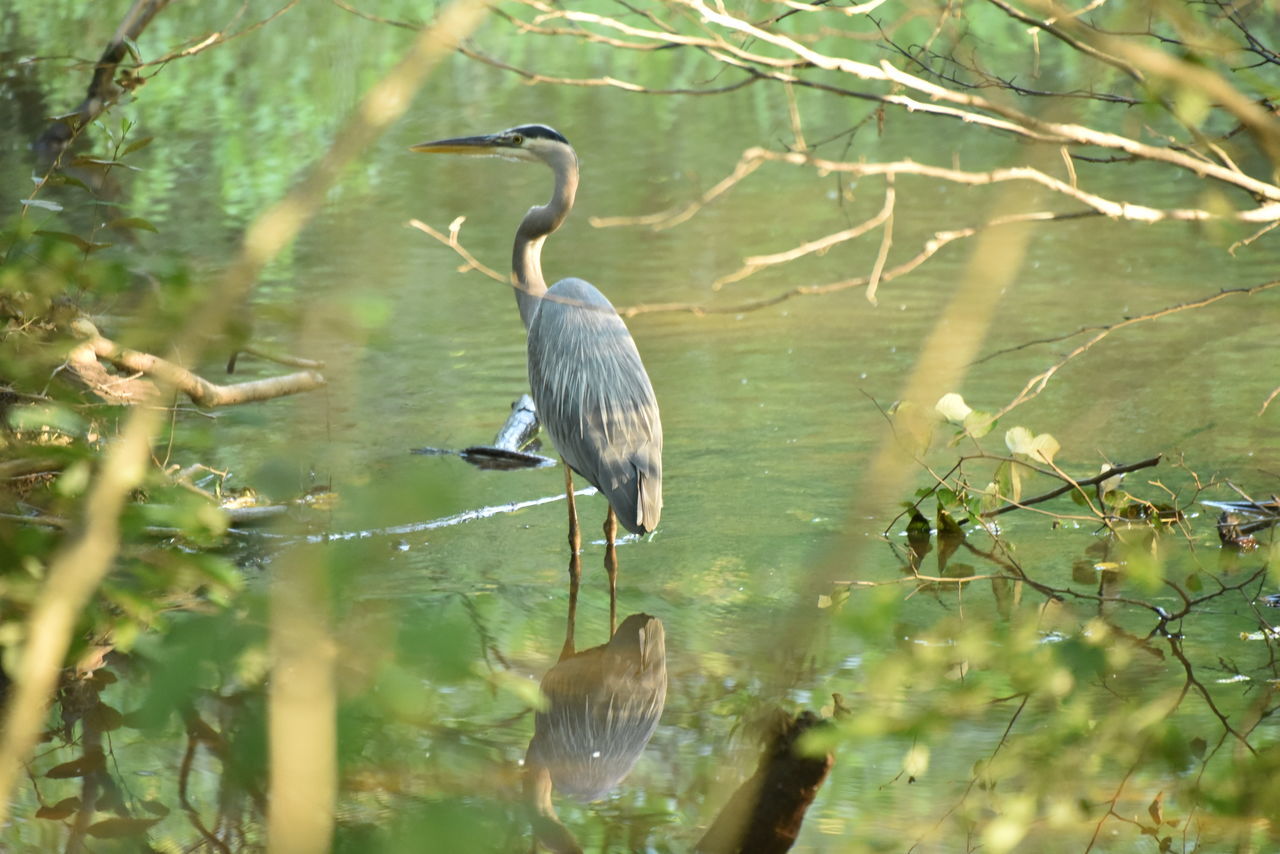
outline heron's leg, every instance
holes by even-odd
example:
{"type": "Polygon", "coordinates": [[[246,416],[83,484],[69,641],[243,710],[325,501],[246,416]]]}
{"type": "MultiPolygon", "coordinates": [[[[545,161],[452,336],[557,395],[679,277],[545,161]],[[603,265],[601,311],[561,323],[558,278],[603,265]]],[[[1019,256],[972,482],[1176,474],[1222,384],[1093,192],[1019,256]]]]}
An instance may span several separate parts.
{"type": "Polygon", "coordinates": [[[571,553],[577,555],[581,548],[581,541],[576,510],[572,477],[572,471],[566,462],[562,460],[565,472],[566,494],[568,510],[569,531],[568,536],[571,553]]]}
{"type": "Polygon", "coordinates": [[[616,516],[610,504],[604,525],[604,534],[606,543],[605,562],[609,585],[610,623],[610,637],[616,629],[617,572],[618,568],[615,543],[617,528],[616,516]]]}
{"type": "Polygon", "coordinates": [[[569,571],[570,579],[568,608],[566,622],[566,634],[559,661],[563,661],[575,654],[575,633],[576,611],[580,582],[581,570],[581,555],[576,551],[571,554],[569,571]]]}

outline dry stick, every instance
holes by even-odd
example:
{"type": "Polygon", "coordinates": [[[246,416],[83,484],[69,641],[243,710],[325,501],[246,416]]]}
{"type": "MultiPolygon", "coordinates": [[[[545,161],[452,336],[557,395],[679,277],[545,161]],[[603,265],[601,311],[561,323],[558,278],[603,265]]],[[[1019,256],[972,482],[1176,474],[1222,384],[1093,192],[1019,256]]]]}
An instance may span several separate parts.
{"type": "Polygon", "coordinates": [[[239,352],[278,364],[310,370],[322,370],[327,366],[323,360],[316,360],[275,352],[252,346],[244,346],[239,352]]]}
{"type": "MultiPolygon", "coordinates": [[[[848,74],[866,80],[893,82],[928,96],[932,100],[960,104],[962,109],[948,108],[902,96],[862,96],[914,110],[936,113],[1038,139],[1117,149],[1139,157],[1159,161],[1248,190],[1271,201],[1280,201],[1280,187],[1239,173],[1235,170],[1171,149],[1154,147],[1115,134],[1103,133],[1081,125],[1045,122],[1015,109],[971,94],[955,92],[900,70],[883,61],[877,66],[823,55],[789,38],[762,30],[737,18],[710,10],[701,0],[679,0],[706,21],[774,45],[792,53],[797,59],[782,59],[755,54],[720,37],[694,37],[637,28],[603,16],[584,13],[546,11],[547,16],[592,23],[632,35],[676,44],[702,47],[719,60],[732,64],[749,63],[774,68],[799,68],[807,65],[848,74]]],[[[1262,115],[1260,109],[1232,89],[1209,71],[1203,81],[1188,63],[1179,64],[1156,51],[1138,55],[1141,61],[1183,79],[1194,79],[1218,91],[1233,109],[1268,139],[1275,124],[1262,115]]]]}
{"type": "Polygon", "coordinates": [[[1253,234],[1247,237],[1236,241],[1228,247],[1228,253],[1234,256],[1237,249],[1248,246],[1280,225],[1280,220],[1266,225],[1261,228],[1253,234]]]}
{"type": "Polygon", "coordinates": [[[992,517],[1047,501],[1079,488],[1098,484],[1114,476],[1158,465],[1163,455],[1157,456],[1137,463],[1111,467],[1099,474],[1089,478],[1080,480],[1072,480],[1060,487],[1039,495],[1008,504],[993,510],[983,512],[979,515],[985,518],[992,517]]]}
{"type": "Polygon", "coordinates": [[[857,238],[883,223],[890,217],[893,207],[893,198],[887,188],[885,202],[880,211],[867,220],[854,227],[805,243],[792,249],[770,255],[750,256],[743,260],[743,265],[736,271],[719,278],[712,283],[712,290],[720,290],[724,285],[742,280],[765,268],[795,260],[813,253],[825,254],[830,248],[843,242],[857,238]]]}
{"type": "Polygon", "coordinates": [[[1129,326],[1162,318],[1179,312],[1203,307],[1232,296],[1248,296],[1280,286],[1280,279],[1249,288],[1226,289],[1208,297],[1173,306],[1141,316],[1131,318],[1103,327],[1094,336],[1065,355],[1043,372],[1031,378],[1015,398],[992,417],[998,420],[1013,409],[1039,395],[1058,371],[1069,362],[1090,349],[1114,331],[1129,326]]]}
{"type": "Polygon", "coordinates": [[[668,228],[688,220],[709,203],[726,192],[757,169],[766,161],[813,168],[823,175],[832,173],[847,174],[853,177],[911,175],[973,186],[991,185],[1016,181],[1032,182],[1081,203],[1095,212],[1112,218],[1148,223],[1170,220],[1181,221],[1219,220],[1266,223],[1280,221],[1280,201],[1225,215],[1198,208],[1158,208],[1110,199],[1088,192],[1032,167],[1008,167],[979,172],[922,164],[907,160],[884,163],[858,163],[828,160],[801,153],[769,151],[757,146],[744,151],[732,173],[695,201],[652,214],[635,217],[591,217],[592,226],[648,225],[656,230],[668,228]]]}
{"type": "MultiPolygon", "coordinates": [[[[618,309],[625,318],[648,313],[679,311],[692,313],[699,316],[710,314],[733,314],[765,308],[799,296],[822,295],[866,285],[870,277],[863,276],[820,285],[798,286],[771,296],[732,305],[717,305],[701,303],[678,303],[644,304],[618,309]]],[[[913,271],[951,242],[972,237],[993,227],[1040,221],[1056,221],[1094,215],[1088,213],[1058,214],[1048,212],[1029,213],[998,217],[986,225],[950,231],[936,232],[917,255],[895,266],[881,275],[881,282],[888,282],[913,271]]]]}
{"type": "Polygon", "coordinates": [[[458,217],[451,223],[447,237],[436,229],[417,219],[411,219],[408,224],[450,247],[466,261],[465,265],[459,268],[459,272],[464,273],[474,269],[499,282],[506,284],[510,282],[509,277],[503,275],[482,263],[460,244],[458,236],[464,217],[458,217]]]}
{"type": "Polygon", "coordinates": [[[893,210],[896,197],[894,185],[894,175],[886,175],[885,208],[887,214],[881,242],[867,285],[865,297],[873,305],[878,305],[876,294],[887,257],[892,244],[893,230],[893,210]]]}
{"type": "Polygon", "coordinates": [[[685,222],[693,216],[703,207],[729,190],[761,166],[764,162],[763,158],[750,158],[744,155],[740,160],[732,173],[703,194],[699,200],[681,207],[638,217],[591,217],[589,221],[593,227],[604,228],[620,226],[643,225],[651,226],[655,230],[663,230],[685,222]]]}
{"type": "Polygon", "coordinates": [[[345,11],[367,20],[377,23],[385,24],[396,27],[416,31],[422,29],[422,25],[396,20],[381,17],[370,14],[357,9],[340,0],[331,0],[332,3],[345,11]]]}
{"type": "Polygon", "coordinates": [[[1257,414],[1259,416],[1263,415],[1273,400],[1274,401],[1280,394],[1280,386],[1279,386],[1271,392],[1261,406],[1257,414]]]}
{"type": "MultiPolygon", "coordinates": [[[[156,59],[138,63],[136,67],[143,68],[157,65],[162,66],[176,59],[185,58],[196,55],[216,46],[245,36],[267,25],[296,6],[299,0],[288,0],[285,4],[271,14],[236,32],[227,34],[222,31],[212,32],[191,46],[168,53],[156,59]]],[[[238,18],[243,10],[243,7],[233,18],[238,18]]]]}
{"type": "Polygon", "coordinates": [[[1016,9],[1001,0],[987,0],[993,5],[1002,10],[1009,16],[1038,30],[1043,31],[1062,41],[1074,50],[1120,70],[1135,81],[1144,82],[1145,78],[1139,70],[1131,64],[1104,52],[1073,37],[1050,21],[1039,20],[1016,9]]]}
{"type": "MultiPolygon", "coordinates": [[[[877,100],[917,111],[951,115],[964,121],[1034,138],[1116,150],[1166,164],[1246,190],[1272,203],[1280,202],[1280,187],[1173,149],[1156,147],[1116,134],[1103,132],[1086,126],[1042,120],[1004,104],[997,103],[970,93],[956,92],[905,72],[884,61],[876,65],[825,55],[781,34],[769,32],[730,15],[710,9],[703,0],[675,0],[698,15],[706,25],[715,25],[782,49],[795,58],[787,59],[757,54],[714,34],[706,38],[633,27],[605,16],[546,8],[546,16],[599,25],[630,35],[671,43],[704,48],[717,58],[779,69],[797,69],[807,66],[846,74],[863,80],[894,83],[925,96],[931,101],[959,105],[947,107],[902,95],[872,96],[877,100]]],[[[1122,45],[1130,62],[1142,64],[1179,78],[1204,84],[1265,139],[1269,139],[1275,122],[1258,114],[1262,111],[1210,71],[1199,76],[1189,63],[1183,63],[1153,51],[1138,50],[1122,45]]],[[[1279,210],[1270,219],[1280,216],[1279,210]]]]}
{"type": "MultiPolygon", "coordinates": [[[[84,517],[78,529],[52,558],[43,586],[25,624],[24,644],[0,730],[0,827],[5,824],[22,766],[34,746],[78,616],[110,568],[120,547],[119,518],[129,493],[141,483],[149,460],[152,437],[159,431],[163,410],[137,406],[129,414],[120,433],[106,452],[86,497],[84,517]]],[[[352,120],[340,131],[329,151],[285,198],[259,217],[247,231],[240,256],[225,273],[220,290],[203,311],[194,312],[190,328],[177,338],[185,343],[201,340],[200,330],[219,328],[229,307],[248,291],[267,262],[295,237],[319,206],[346,164],[366,147],[390,122],[402,115],[422,79],[485,14],[477,0],[459,0],[443,10],[433,27],[423,31],[404,60],[368,93],[352,120]]],[[[336,788],[332,743],[310,741],[294,745],[294,750],[329,758],[321,775],[288,779],[293,789],[272,802],[278,808],[296,795],[295,810],[272,808],[272,850],[327,850],[332,824],[332,793],[336,788]],[[295,829],[280,821],[294,821],[305,841],[287,848],[286,831],[295,829]]],[[[332,715],[332,693],[328,705],[310,696],[311,706],[303,709],[304,722],[332,715]]],[[[272,775],[293,757],[276,752],[273,742],[272,775]]],[[[315,730],[300,726],[296,732],[304,738],[315,730]]],[[[286,722],[273,719],[273,737],[286,722]]]]}
{"type": "MultiPolygon", "coordinates": [[[[1209,94],[1213,101],[1235,115],[1255,136],[1274,162],[1280,159],[1280,127],[1269,112],[1243,95],[1233,86],[1203,64],[1186,62],[1172,57],[1166,52],[1135,44],[1130,39],[1101,35],[1095,30],[1079,23],[1074,14],[1065,16],[1064,26],[1107,46],[1104,51],[1070,35],[1053,21],[1042,21],[1020,12],[1001,0],[987,0],[1012,17],[1044,31],[1061,40],[1075,50],[1119,69],[1144,86],[1148,80],[1138,66],[1144,66],[1162,81],[1177,81],[1188,89],[1209,94]]],[[[1186,130],[1198,143],[1213,152],[1228,169],[1243,174],[1221,147],[1208,140],[1196,125],[1180,117],[1172,104],[1148,87],[1148,91],[1186,130]]]]}
{"type": "Polygon", "coordinates": [[[700,89],[679,88],[657,89],[608,76],[596,78],[570,78],[549,76],[518,67],[486,55],[470,47],[462,46],[457,50],[467,57],[499,69],[511,72],[521,77],[531,84],[542,84],[561,85],[592,88],[601,87],[611,87],[634,93],[654,95],[718,95],[738,90],[758,81],[758,77],[748,77],[738,82],[719,87],[700,89]]]}
{"type": "Polygon", "coordinates": [[[303,371],[281,376],[226,385],[214,383],[173,362],[151,354],[122,347],[92,330],[90,339],[84,345],[94,356],[105,359],[122,368],[152,377],[167,387],[181,391],[199,406],[209,408],[261,401],[313,390],[326,384],[325,377],[313,371],[303,371]]]}
{"type": "MultiPolygon", "coordinates": [[[[622,316],[631,317],[642,314],[666,312],[686,312],[701,316],[711,314],[732,314],[761,309],[799,296],[822,295],[866,285],[870,278],[863,276],[825,284],[800,286],[761,299],[727,305],[715,305],[704,303],[675,303],[643,304],[617,309],[622,316]]],[[[1050,212],[1033,212],[997,217],[985,225],[956,230],[936,232],[917,255],[882,274],[880,282],[888,282],[913,271],[951,242],[971,237],[991,228],[1021,223],[1061,221],[1096,216],[1095,212],[1080,212],[1061,214],[1050,212]]],[[[476,269],[497,281],[509,284],[507,279],[478,261],[457,239],[459,229],[452,226],[448,236],[415,218],[409,224],[456,251],[466,262],[461,271],[476,269]]],[[[879,222],[870,222],[863,225],[872,227],[879,222]]]]}
{"type": "Polygon", "coordinates": [[[743,153],[743,161],[760,159],[813,168],[823,174],[838,173],[861,177],[876,175],[912,175],[974,186],[1020,181],[1035,183],[1111,218],[1147,223],[1169,220],[1182,221],[1211,221],[1272,222],[1280,219],[1280,187],[1272,187],[1277,200],[1253,208],[1222,214],[1199,208],[1157,208],[1125,201],[1118,201],[1081,190],[1036,168],[1024,166],[997,168],[983,173],[952,168],[933,166],[907,160],[884,163],[855,163],[814,158],[800,154],[769,151],[761,148],[752,148],[743,153]]]}
{"type": "Polygon", "coordinates": [[[795,0],[775,0],[781,4],[797,11],[816,12],[834,12],[843,14],[847,16],[866,14],[883,5],[886,0],[871,0],[867,2],[851,6],[841,6],[817,5],[799,2],[795,0]]]}

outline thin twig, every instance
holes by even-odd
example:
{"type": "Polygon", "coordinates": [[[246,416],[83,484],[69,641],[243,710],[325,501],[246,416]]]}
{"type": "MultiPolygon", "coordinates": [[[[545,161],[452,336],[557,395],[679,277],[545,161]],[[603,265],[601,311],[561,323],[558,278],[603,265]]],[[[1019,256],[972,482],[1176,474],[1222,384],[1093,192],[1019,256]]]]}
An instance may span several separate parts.
{"type": "Polygon", "coordinates": [[[1129,318],[1103,327],[1088,340],[1062,357],[1046,370],[1031,378],[1016,396],[993,417],[998,419],[1013,409],[1039,395],[1047,385],[1049,381],[1063,366],[1090,349],[1113,332],[1128,326],[1155,320],[1183,311],[1200,308],[1232,296],[1249,296],[1280,286],[1280,279],[1248,288],[1224,289],[1210,296],[1169,307],[1145,315],[1129,318]]]}

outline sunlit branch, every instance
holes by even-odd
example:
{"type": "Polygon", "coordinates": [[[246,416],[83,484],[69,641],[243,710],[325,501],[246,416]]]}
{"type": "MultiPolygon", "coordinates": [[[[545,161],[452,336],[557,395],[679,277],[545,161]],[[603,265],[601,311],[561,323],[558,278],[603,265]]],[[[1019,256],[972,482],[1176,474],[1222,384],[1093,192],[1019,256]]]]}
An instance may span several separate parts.
{"type": "MultiPolygon", "coordinates": [[[[1280,221],[1280,202],[1225,214],[1194,208],[1161,209],[1107,198],[1081,190],[1071,182],[1061,180],[1034,168],[1024,166],[1000,168],[986,172],[973,172],[906,161],[882,163],[856,163],[828,160],[797,152],[776,152],[756,147],[744,152],[732,173],[696,200],[680,207],[638,217],[592,217],[590,221],[595,227],[610,227],[624,225],[647,225],[655,229],[671,228],[693,217],[705,206],[726,193],[757,169],[765,161],[780,162],[813,168],[821,174],[838,173],[855,177],[909,175],[938,179],[971,186],[989,185],[1017,181],[1025,181],[1037,184],[1078,202],[1098,213],[1112,218],[1147,223],[1166,221],[1198,221],[1228,219],[1250,222],[1280,221]]],[[[718,284],[746,277],[740,270],[718,284]]]]}
{"type": "Polygon", "coordinates": [[[884,209],[886,213],[881,243],[871,272],[869,276],[865,295],[867,300],[875,306],[877,303],[876,294],[892,242],[893,228],[893,210],[896,197],[894,185],[894,175],[886,175],[885,205],[884,209]]]}
{"type": "MultiPolygon", "coordinates": [[[[524,34],[547,36],[565,36],[620,49],[647,52],[667,49],[672,46],[656,41],[628,41],[609,37],[591,30],[580,28],[568,28],[546,27],[531,23],[495,7],[495,13],[509,22],[524,34]]],[[[674,32],[669,29],[665,32],[674,32]]]]}
{"type": "Polygon", "coordinates": [[[329,0],[336,6],[356,16],[372,22],[415,31],[421,29],[422,25],[412,23],[378,16],[357,9],[341,0],[329,0]]]}
{"type": "Polygon", "coordinates": [[[723,46],[723,41],[712,37],[692,36],[669,30],[651,30],[629,25],[610,17],[591,13],[560,9],[543,3],[523,0],[526,5],[541,12],[541,16],[535,21],[561,19],[573,22],[591,24],[616,31],[626,35],[669,44],[708,48],[723,46]]]}
{"type": "Polygon", "coordinates": [[[1235,242],[1228,247],[1228,253],[1234,255],[1237,249],[1248,246],[1280,225],[1280,220],[1266,225],[1250,236],[1241,239],[1235,242]]]}
{"type": "MultiPolygon", "coordinates": [[[[704,23],[775,47],[795,58],[779,58],[753,52],[709,29],[704,37],[631,26],[606,16],[563,10],[533,3],[545,19],[556,18],[613,29],[627,36],[701,48],[720,61],[740,65],[744,63],[765,69],[797,71],[807,66],[849,75],[868,81],[888,82],[926,96],[927,102],[902,94],[860,96],[918,111],[944,115],[1031,138],[1123,151],[1135,157],[1157,161],[1243,189],[1270,202],[1280,202],[1280,187],[1174,148],[1151,146],[1133,139],[1081,125],[1042,120],[1008,105],[937,85],[897,68],[885,61],[875,65],[820,53],[792,38],[769,31],[708,6],[701,0],[675,0],[698,16],[704,23]]],[[[1113,61],[1173,77],[1204,88],[1247,124],[1266,144],[1280,133],[1275,122],[1263,109],[1235,91],[1213,72],[1173,60],[1167,55],[1112,39],[1106,42],[1113,61]]],[[[1242,218],[1248,221],[1268,221],[1277,217],[1276,211],[1242,218]]],[[[1206,218],[1207,211],[1178,213],[1179,218],[1206,218]]],[[[1139,210],[1138,218],[1150,218],[1150,214],[1139,210]]],[[[794,73],[774,79],[795,79],[794,73]]],[[[1081,42],[1064,32],[1064,37],[1081,42]]]]}
{"type": "Polygon", "coordinates": [[[1040,20],[1018,10],[1003,0],[986,0],[1003,11],[1012,18],[1046,33],[1061,41],[1080,53],[1091,57],[1105,64],[1112,66],[1138,82],[1145,82],[1142,73],[1132,65],[1079,40],[1065,32],[1050,20],[1040,20]]]}
{"type": "MultiPolygon", "coordinates": [[[[879,163],[853,163],[827,160],[790,152],[775,152],[755,147],[744,153],[744,160],[755,158],[811,167],[823,174],[838,173],[861,177],[873,175],[912,175],[949,181],[953,183],[975,186],[1021,181],[1038,184],[1058,194],[1072,199],[1110,218],[1139,222],[1224,220],[1247,222],[1271,222],[1280,220],[1280,201],[1244,210],[1223,214],[1197,208],[1156,208],[1125,201],[1117,201],[1084,191],[1032,167],[1020,166],[999,168],[984,172],[974,172],[907,161],[879,163]]],[[[1277,191],[1280,199],[1280,188],[1272,187],[1277,191]]]]}
{"type": "Polygon", "coordinates": [[[218,45],[234,40],[258,30],[292,9],[299,0],[288,0],[285,4],[269,15],[235,32],[215,31],[197,42],[185,48],[168,53],[156,59],[138,63],[136,69],[165,64],[174,60],[193,56],[218,45]]]}
{"type": "Polygon", "coordinates": [[[449,232],[447,236],[418,219],[411,219],[408,224],[412,227],[423,232],[452,249],[463,258],[466,264],[458,270],[463,273],[474,269],[494,280],[506,284],[510,283],[509,277],[501,274],[479,261],[464,247],[459,243],[458,236],[465,217],[458,217],[450,223],[449,232]]]}
{"type": "MultiPolygon", "coordinates": [[[[123,369],[153,378],[163,385],[180,391],[201,407],[220,407],[272,399],[317,389],[326,385],[325,377],[314,371],[306,370],[286,375],[230,384],[216,384],[174,362],[151,354],[122,347],[113,341],[102,336],[87,321],[80,321],[76,331],[86,336],[86,340],[69,361],[73,363],[104,359],[123,369]]],[[[158,388],[150,387],[151,392],[158,393],[158,388]]]]}
{"type": "Polygon", "coordinates": [[[750,156],[759,149],[751,149],[743,155],[732,173],[703,194],[698,200],[685,205],[652,214],[632,217],[591,217],[589,221],[594,227],[603,228],[622,226],[647,225],[656,230],[662,230],[682,223],[693,217],[702,208],[731,189],[763,164],[764,158],[750,156]]]}
{"type": "Polygon", "coordinates": [[[471,47],[460,46],[458,51],[467,57],[499,69],[516,74],[531,84],[548,84],[590,88],[601,87],[615,88],[634,93],[654,95],[715,95],[735,91],[756,82],[759,78],[749,77],[729,85],[705,89],[672,88],[668,89],[652,88],[608,76],[596,78],[570,78],[545,75],[515,66],[484,54],[471,47]]]}
{"type": "Polygon", "coordinates": [[[1273,163],[1280,162],[1280,123],[1267,108],[1247,97],[1219,74],[1205,65],[1180,58],[1144,45],[1138,45],[1122,39],[1107,39],[1106,43],[1109,49],[1164,80],[1177,83],[1204,94],[1239,119],[1251,132],[1273,163]]]}
{"type": "MultiPolygon", "coordinates": [[[[688,312],[696,315],[717,314],[731,314],[762,309],[796,297],[828,294],[868,285],[870,276],[861,276],[820,285],[801,285],[767,297],[740,303],[721,305],[709,303],[665,303],[643,304],[618,309],[619,313],[626,317],[649,313],[668,312],[688,312]]],[[[999,217],[982,226],[935,232],[918,254],[881,274],[880,282],[885,283],[912,272],[951,242],[972,237],[989,228],[1020,223],[1058,221],[1097,215],[1090,213],[1057,214],[1050,212],[1033,212],[999,217]]]]}
{"type": "Polygon", "coordinates": [[[874,11],[884,4],[887,0],[874,0],[851,6],[818,5],[800,2],[796,0],[771,0],[771,1],[797,11],[814,12],[834,12],[848,16],[861,15],[874,11]]]}
{"type": "Polygon", "coordinates": [[[750,256],[744,259],[742,268],[717,279],[712,284],[712,290],[721,290],[724,285],[743,280],[757,272],[768,267],[793,261],[813,253],[824,254],[832,247],[859,237],[885,222],[892,213],[892,199],[889,188],[886,188],[885,202],[880,211],[865,221],[854,227],[808,242],[789,250],[768,255],[750,256]]]}
{"type": "Polygon", "coordinates": [[[1257,414],[1259,416],[1263,415],[1269,406],[1280,394],[1280,386],[1272,391],[1264,401],[1257,414]]]}

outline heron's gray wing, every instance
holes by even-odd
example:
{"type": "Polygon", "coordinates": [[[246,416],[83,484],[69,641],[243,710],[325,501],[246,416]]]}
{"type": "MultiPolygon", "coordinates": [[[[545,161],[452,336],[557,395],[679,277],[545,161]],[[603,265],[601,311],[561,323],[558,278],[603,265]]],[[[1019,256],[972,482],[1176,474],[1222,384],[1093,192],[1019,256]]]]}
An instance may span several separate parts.
{"type": "Polygon", "coordinates": [[[529,329],[528,361],[531,390],[543,424],[565,462],[605,494],[624,528],[633,533],[645,533],[656,528],[662,507],[661,484],[662,431],[655,394],[629,331],[610,303],[597,289],[580,279],[567,279],[556,283],[545,295],[529,329]]]}

